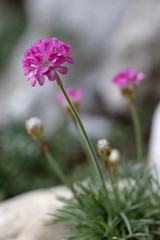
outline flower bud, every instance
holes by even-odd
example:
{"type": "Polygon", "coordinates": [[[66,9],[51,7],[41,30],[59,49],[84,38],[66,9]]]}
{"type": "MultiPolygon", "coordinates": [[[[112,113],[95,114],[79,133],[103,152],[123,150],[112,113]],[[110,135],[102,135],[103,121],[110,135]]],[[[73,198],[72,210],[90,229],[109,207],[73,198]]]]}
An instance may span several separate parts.
{"type": "Polygon", "coordinates": [[[121,158],[121,155],[118,149],[113,149],[108,159],[108,160],[111,165],[115,165],[120,162],[121,158]]]}
{"type": "Polygon", "coordinates": [[[108,158],[108,157],[111,153],[111,148],[109,142],[105,139],[100,139],[97,144],[97,151],[100,157],[102,157],[104,159],[108,158]]]}
{"type": "Polygon", "coordinates": [[[26,126],[27,132],[30,137],[35,140],[41,140],[43,131],[43,127],[41,119],[40,119],[36,117],[33,117],[29,119],[26,122],[26,126]]]}

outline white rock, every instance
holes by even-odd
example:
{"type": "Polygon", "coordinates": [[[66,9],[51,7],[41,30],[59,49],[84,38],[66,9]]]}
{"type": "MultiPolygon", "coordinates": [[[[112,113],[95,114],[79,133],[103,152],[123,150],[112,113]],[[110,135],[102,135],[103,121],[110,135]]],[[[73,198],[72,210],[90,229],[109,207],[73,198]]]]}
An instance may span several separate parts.
{"type": "Polygon", "coordinates": [[[62,196],[68,198],[71,196],[71,192],[67,188],[63,186],[59,186],[51,189],[43,190],[38,190],[20,195],[9,200],[0,203],[0,240],[54,240],[58,240],[57,235],[58,227],[54,225],[50,226],[45,226],[45,224],[53,218],[48,214],[55,213],[56,209],[62,206],[62,203],[57,200],[57,196],[62,196]]]}
{"type": "MultiPolygon", "coordinates": [[[[49,221],[54,218],[48,214],[55,214],[57,209],[63,206],[62,202],[57,200],[57,196],[68,198],[72,197],[71,191],[67,188],[63,186],[53,188],[44,190],[38,190],[23,194],[6,201],[0,203],[0,240],[58,240],[58,230],[60,230],[60,226],[55,225],[47,226],[43,225],[49,221]]],[[[128,182],[124,179],[120,179],[118,184],[120,189],[126,188],[130,189],[135,183],[132,179],[128,179],[128,182]]],[[[107,188],[111,188],[110,183],[106,183],[107,188]]],[[[84,185],[87,185],[86,181],[83,181],[84,185]]]]}
{"type": "Polygon", "coordinates": [[[149,145],[148,162],[149,167],[151,167],[152,168],[154,177],[158,180],[159,184],[160,182],[160,102],[156,108],[155,112],[153,116],[151,130],[150,140],[149,145]]]}

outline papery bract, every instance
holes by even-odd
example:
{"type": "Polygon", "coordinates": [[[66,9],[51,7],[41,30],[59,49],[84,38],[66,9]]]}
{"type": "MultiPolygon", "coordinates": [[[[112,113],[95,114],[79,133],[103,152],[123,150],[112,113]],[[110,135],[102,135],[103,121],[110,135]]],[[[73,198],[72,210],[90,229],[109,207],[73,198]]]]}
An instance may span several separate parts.
{"type": "Polygon", "coordinates": [[[73,59],[69,56],[72,52],[72,50],[70,46],[60,41],[56,38],[53,38],[49,39],[38,40],[33,44],[32,44],[30,48],[25,51],[23,60],[22,60],[24,72],[24,75],[28,75],[28,80],[32,79],[31,80],[31,85],[34,86],[36,85],[36,81],[38,81],[40,86],[45,84],[44,83],[45,79],[44,76],[47,76],[50,81],[54,81],[56,78],[55,71],[56,71],[62,74],[66,74],[68,70],[67,67],[61,65],[66,62],[73,64],[73,59]]]}
{"type": "Polygon", "coordinates": [[[26,122],[26,126],[27,132],[30,137],[35,140],[41,140],[43,131],[43,124],[41,120],[42,119],[40,119],[36,117],[33,117],[29,119],[26,122]]]}
{"type": "MultiPolygon", "coordinates": [[[[72,102],[77,101],[79,101],[83,95],[84,93],[84,89],[75,89],[71,87],[69,87],[65,89],[67,94],[72,102]]],[[[57,97],[60,102],[62,102],[66,101],[65,97],[61,91],[60,93],[58,93],[57,97]]]]}
{"type": "Polygon", "coordinates": [[[109,163],[112,165],[114,165],[120,162],[121,160],[121,154],[119,150],[117,149],[112,149],[111,153],[108,159],[109,163]]]}
{"type": "Polygon", "coordinates": [[[138,83],[146,78],[145,74],[141,72],[139,73],[135,72],[137,71],[133,69],[128,69],[122,72],[119,72],[112,80],[112,82],[119,86],[123,88],[125,87],[129,88],[127,87],[132,87],[133,84],[138,84],[138,83]]]}
{"type": "MultiPolygon", "coordinates": [[[[75,89],[71,87],[66,88],[65,90],[67,94],[77,111],[79,111],[80,107],[80,103],[81,99],[84,94],[84,89],[75,89]]],[[[65,97],[61,91],[60,93],[58,93],[57,97],[58,99],[62,104],[64,108],[69,115],[72,115],[72,113],[69,107],[65,97]]]]}
{"type": "Polygon", "coordinates": [[[100,139],[99,141],[98,139],[97,146],[97,151],[99,156],[106,160],[111,153],[112,150],[110,144],[107,140],[108,139],[100,139]]]}

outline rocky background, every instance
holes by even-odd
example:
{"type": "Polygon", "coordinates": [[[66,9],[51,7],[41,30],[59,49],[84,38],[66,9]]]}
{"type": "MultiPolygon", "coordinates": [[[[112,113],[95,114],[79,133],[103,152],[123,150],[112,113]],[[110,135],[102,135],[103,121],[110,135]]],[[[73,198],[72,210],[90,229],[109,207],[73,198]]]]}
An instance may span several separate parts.
{"type": "MultiPolygon", "coordinates": [[[[150,97],[155,104],[159,97],[159,61],[160,55],[158,47],[159,39],[159,26],[160,22],[159,7],[159,2],[155,0],[130,1],[126,0],[117,1],[115,0],[102,0],[99,4],[98,0],[79,1],[69,0],[66,5],[66,0],[26,0],[21,2],[23,11],[14,27],[17,31],[21,21],[17,38],[12,47],[12,51],[6,50],[1,57],[1,61],[4,65],[1,68],[1,86],[0,90],[1,112],[1,121],[7,117],[14,118],[25,117],[34,114],[44,119],[46,126],[54,128],[60,117],[61,111],[55,99],[55,94],[58,90],[56,84],[47,81],[44,87],[37,86],[32,88],[23,74],[21,62],[25,49],[30,47],[31,44],[39,38],[56,37],[72,46],[75,63],[73,66],[69,66],[69,73],[62,78],[65,86],[71,85],[75,87],[82,87],[86,89],[86,93],[84,99],[83,112],[95,112],[102,115],[109,112],[116,115],[123,112],[126,108],[126,103],[121,97],[117,88],[110,83],[110,79],[119,71],[128,67],[134,68],[147,74],[147,79],[141,88],[139,95],[140,99],[150,97]]],[[[2,30],[6,25],[10,26],[16,14],[12,5],[12,9],[4,0],[1,4],[2,17],[1,26],[2,30]]],[[[7,42],[3,38],[3,49],[7,42]]]]}
{"type": "MultiPolygon", "coordinates": [[[[23,74],[21,61],[25,50],[39,38],[45,38],[56,37],[72,46],[75,64],[69,67],[68,75],[62,77],[65,87],[71,85],[77,88],[85,88],[85,95],[82,102],[81,115],[84,123],[90,136],[94,139],[107,136],[121,151],[125,150],[131,152],[130,158],[134,152],[132,149],[133,142],[128,143],[128,137],[133,137],[128,110],[127,103],[121,96],[117,87],[112,85],[110,81],[114,74],[129,67],[146,73],[147,79],[141,84],[137,100],[142,125],[143,139],[145,143],[145,159],[147,157],[151,123],[152,116],[160,97],[160,49],[159,45],[160,39],[160,2],[156,0],[131,1],[127,0],[86,0],[28,0],[20,1],[2,0],[0,4],[0,101],[0,130],[1,134],[0,141],[1,164],[0,171],[0,199],[5,199],[21,192],[22,187],[30,176],[23,174],[24,179],[20,174],[26,167],[26,159],[32,159],[32,169],[44,169],[44,164],[37,165],[41,152],[33,147],[26,138],[24,130],[15,126],[13,122],[22,122],[31,116],[36,116],[43,119],[46,137],[50,135],[52,144],[57,149],[56,141],[57,135],[61,136],[59,130],[64,123],[64,114],[56,99],[56,94],[59,90],[55,83],[47,81],[43,87],[37,86],[33,89],[23,74]],[[8,188],[8,175],[10,184],[15,179],[19,179],[14,183],[20,187],[13,194],[13,185],[8,188]],[[122,140],[122,132],[127,137],[122,140]],[[56,137],[53,141],[53,135],[48,133],[54,133],[56,137]],[[6,129],[6,122],[10,130],[6,129]],[[127,143],[127,150],[123,147],[127,143]],[[7,163],[8,167],[1,167],[7,163]],[[8,194],[3,192],[7,188],[8,194]],[[33,159],[38,159],[35,163],[33,159]]],[[[0,204],[0,230],[0,240],[13,239],[41,239],[39,235],[32,234],[33,238],[24,236],[33,231],[25,224],[21,227],[17,227],[17,221],[25,214],[21,209],[21,201],[17,198],[0,204]],[[13,208],[12,203],[17,211],[3,210],[13,208]],[[12,225],[11,233],[8,230],[8,225],[12,225]],[[11,212],[7,216],[6,211],[11,212]]],[[[160,154],[157,142],[160,136],[159,122],[160,114],[156,113],[154,119],[152,129],[154,129],[150,140],[149,155],[153,162],[158,162],[160,154]]],[[[68,154],[67,150],[57,153],[60,159],[68,154]]],[[[71,159],[79,154],[79,159],[83,158],[80,149],[72,155],[71,159]]],[[[24,187],[22,191],[37,188],[28,184],[28,188],[24,187]]],[[[43,187],[47,187],[53,185],[50,179],[43,187]]],[[[37,205],[39,202],[39,193],[35,192],[37,205]]],[[[68,123],[70,134],[74,131],[68,123]]],[[[37,178],[36,186],[42,186],[37,178]]],[[[38,218],[39,210],[33,214],[38,218]]],[[[26,205],[22,205],[27,213],[26,205]]],[[[70,150],[70,145],[65,147],[70,150]]],[[[59,139],[59,145],[62,144],[59,139]]],[[[27,171],[31,172],[29,167],[27,171]]],[[[26,223],[28,219],[26,214],[26,223]]]]}

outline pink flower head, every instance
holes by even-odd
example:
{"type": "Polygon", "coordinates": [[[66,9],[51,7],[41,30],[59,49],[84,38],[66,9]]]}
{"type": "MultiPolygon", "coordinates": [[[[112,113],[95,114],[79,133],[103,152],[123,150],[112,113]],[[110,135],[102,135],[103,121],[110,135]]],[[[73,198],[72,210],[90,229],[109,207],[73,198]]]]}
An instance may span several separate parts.
{"type": "MultiPolygon", "coordinates": [[[[69,97],[71,101],[74,105],[77,111],[79,111],[80,105],[80,101],[84,93],[84,89],[75,89],[71,87],[69,87],[65,89],[67,94],[69,97]]],[[[72,114],[67,102],[65,98],[65,97],[61,91],[60,93],[58,93],[57,97],[58,99],[62,104],[66,111],[70,114],[72,114]]]]}
{"type": "Polygon", "coordinates": [[[70,46],[60,41],[56,38],[53,38],[49,39],[37,40],[35,43],[31,45],[30,49],[27,49],[24,54],[24,57],[22,61],[24,71],[24,75],[28,75],[28,80],[32,79],[31,81],[31,85],[34,86],[36,85],[36,81],[38,81],[40,86],[45,84],[44,83],[45,79],[44,76],[47,76],[50,81],[54,81],[56,78],[55,71],[57,71],[62,74],[66,74],[68,70],[67,67],[61,65],[66,62],[73,64],[73,59],[69,56],[72,52],[72,50],[70,46]]]}
{"type": "Polygon", "coordinates": [[[128,69],[124,71],[117,74],[112,80],[112,82],[121,87],[122,88],[130,87],[131,86],[135,84],[136,85],[141,81],[145,79],[146,77],[144,73],[140,72],[141,73],[135,73],[137,72],[133,69],[128,69]]]}

